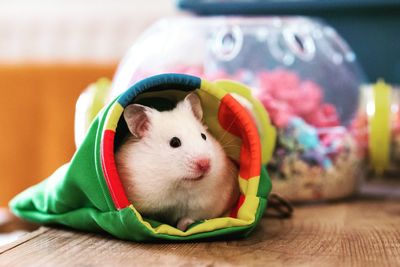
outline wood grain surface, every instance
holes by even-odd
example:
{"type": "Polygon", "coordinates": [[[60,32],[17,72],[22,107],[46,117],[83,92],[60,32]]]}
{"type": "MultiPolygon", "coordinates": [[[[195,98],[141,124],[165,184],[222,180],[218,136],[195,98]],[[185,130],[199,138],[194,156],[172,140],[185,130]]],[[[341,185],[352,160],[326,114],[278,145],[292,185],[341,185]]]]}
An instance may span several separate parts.
{"type": "Polygon", "coordinates": [[[386,200],[365,199],[344,202],[297,207],[293,219],[282,220],[265,218],[248,239],[241,240],[210,242],[187,243],[143,244],[117,240],[106,235],[82,233],[69,230],[43,227],[13,244],[0,248],[0,266],[193,266],[364,266],[400,266],[400,203],[398,199],[386,200]]]}

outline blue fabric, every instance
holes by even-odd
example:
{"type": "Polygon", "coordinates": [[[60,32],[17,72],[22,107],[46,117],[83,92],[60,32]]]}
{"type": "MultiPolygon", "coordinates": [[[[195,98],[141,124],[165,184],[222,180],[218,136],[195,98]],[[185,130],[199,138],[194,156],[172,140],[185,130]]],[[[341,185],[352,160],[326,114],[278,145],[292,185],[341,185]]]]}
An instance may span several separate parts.
{"type": "Polygon", "coordinates": [[[131,87],[123,94],[119,97],[118,102],[124,107],[131,103],[134,98],[142,92],[146,91],[148,92],[155,91],[159,91],[166,90],[171,88],[189,92],[194,90],[200,88],[201,84],[201,79],[197,77],[183,74],[168,73],[154,76],[147,78],[135,84],[131,87]]]}

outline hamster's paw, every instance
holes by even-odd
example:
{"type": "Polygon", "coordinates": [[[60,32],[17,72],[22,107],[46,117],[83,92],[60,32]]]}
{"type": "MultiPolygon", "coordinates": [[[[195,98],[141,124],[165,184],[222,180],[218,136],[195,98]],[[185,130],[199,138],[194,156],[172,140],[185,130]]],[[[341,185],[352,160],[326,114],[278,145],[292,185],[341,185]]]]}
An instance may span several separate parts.
{"type": "Polygon", "coordinates": [[[189,226],[195,222],[193,219],[185,217],[184,217],[180,219],[177,224],[177,228],[182,231],[185,231],[188,227],[189,226]]]}

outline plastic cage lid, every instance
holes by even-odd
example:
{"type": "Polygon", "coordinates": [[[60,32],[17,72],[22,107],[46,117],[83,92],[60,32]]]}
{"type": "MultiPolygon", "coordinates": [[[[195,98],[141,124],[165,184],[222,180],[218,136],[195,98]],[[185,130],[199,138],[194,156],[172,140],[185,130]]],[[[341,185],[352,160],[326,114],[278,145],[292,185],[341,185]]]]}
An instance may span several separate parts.
{"type": "Polygon", "coordinates": [[[177,0],[177,6],[182,9],[191,11],[198,14],[210,15],[227,14],[308,14],[312,14],[320,12],[345,11],[354,13],[355,12],[371,10],[375,12],[379,10],[389,10],[393,11],[395,9],[400,10],[400,1],[396,0],[319,0],[234,0],[177,0]]]}

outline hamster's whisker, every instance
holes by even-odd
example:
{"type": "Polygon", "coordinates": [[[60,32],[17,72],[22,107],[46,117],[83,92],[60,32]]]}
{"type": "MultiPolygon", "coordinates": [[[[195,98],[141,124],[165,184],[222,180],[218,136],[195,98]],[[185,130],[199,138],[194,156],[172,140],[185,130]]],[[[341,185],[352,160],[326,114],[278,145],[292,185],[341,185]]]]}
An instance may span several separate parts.
{"type": "Polygon", "coordinates": [[[224,142],[223,146],[224,145],[229,145],[237,141],[234,139],[229,139],[231,140],[226,140],[229,142],[224,142]]]}
{"type": "Polygon", "coordinates": [[[230,147],[240,148],[241,146],[240,145],[236,145],[232,144],[233,145],[225,145],[221,147],[226,148],[232,148],[230,147]]]}
{"type": "Polygon", "coordinates": [[[221,144],[223,139],[232,127],[234,124],[236,120],[236,118],[234,118],[231,122],[227,129],[226,128],[224,134],[220,137],[218,141],[219,141],[221,144]]]}

